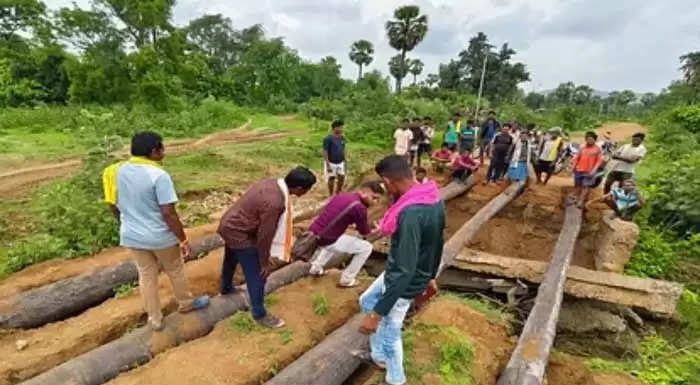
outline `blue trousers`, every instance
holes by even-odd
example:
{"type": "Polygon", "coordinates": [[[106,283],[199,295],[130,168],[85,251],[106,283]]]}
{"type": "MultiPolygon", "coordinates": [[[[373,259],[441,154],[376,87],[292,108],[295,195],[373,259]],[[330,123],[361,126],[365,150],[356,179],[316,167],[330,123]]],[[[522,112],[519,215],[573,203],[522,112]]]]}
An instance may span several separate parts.
{"type": "Polygon", "coordinates": [[[228,294],[233,292],[233,277],[237,264],[241,264],[244,274],[247,288],[251,304],[251,312],[254,319],[261,319],[267,314],[264,305],[264,293],[265,281],[260,277],[261,267],[257,248],[233,249],[226,247],[221,274],[221,294],[228,294]]]}

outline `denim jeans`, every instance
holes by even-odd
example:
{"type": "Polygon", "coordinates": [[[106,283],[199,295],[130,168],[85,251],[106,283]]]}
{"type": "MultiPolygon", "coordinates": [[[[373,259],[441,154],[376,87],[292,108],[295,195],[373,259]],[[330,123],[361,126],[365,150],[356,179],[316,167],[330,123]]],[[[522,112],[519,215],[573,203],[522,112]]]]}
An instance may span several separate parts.
{"type": "Polygon", "coordinates": [[[233,249],[226,247],[221,274],[221,294],[230,294],[233,290],[233,277],[237,264],[240,263],[242,267],[251,304],[251,312],[254,319],[261,319],[266,315],[266,311],[264,307],[264,290],[265,282],[260,276],[261,268],[257,248],[233,249]]]}
{"type": "Polygon", "coordinates": [[[487,181],[497,182],[498,180],[502,178],[507,170],[507,160],[503,157],[492,157],[489,167],[487,171],[487,181]]]}
{"type": "MultiPolygon", "coordinates": [[[[387,315],[383,317],[376,332],[370,336],[370,346],[372,359],[376,362],[380,362],[386,364],[386,383],[393,385],[401,385],[406,383],[405,373],[403,366],[403,349],[401,336],[401,332],[404,320],[411,304],[412,300],[400,298],[395,304],[387,315]]],[[[384,279],[384,274],[381,274],[374,282],[360,297],[360,304],[364,312],[371,312],[385,290],[384,279]]]]}

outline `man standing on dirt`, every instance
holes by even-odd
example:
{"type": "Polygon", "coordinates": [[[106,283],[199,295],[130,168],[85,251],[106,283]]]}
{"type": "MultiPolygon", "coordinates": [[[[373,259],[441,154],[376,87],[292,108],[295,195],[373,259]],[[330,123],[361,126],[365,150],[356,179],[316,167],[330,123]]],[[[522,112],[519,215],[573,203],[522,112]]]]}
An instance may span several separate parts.
{"type": "Polygon", "coordinates": [[[498,134],[501,129],[501,124],[496,118],[496,114],[494,110],[489,111],[487,120],[483,123],[479,134],[480,138],[480,163],[484,164],[483,163],[484,159],[484,154],[488,152],[494,137],[498,134]]]}
{"type": "Polygon", "coordinates": [[[325,174],[328,184],[329,196],[333,196],[335,187],[335,193],[340,193],[344,185],[346,170],[345,149],[344,122],[340,120],[335,120],[331,125],[333,133],[324,139],[323,143],[324,165],[325,174]],[[337,181],[337,189],[336,186],[336,179],[337,181]]]}
{"type": "Polygon", "coordinates": [[[391,237],[391,244],[386,269],[360,297],[360,304],[365,313],[360,332],[370,336],[370,352],[351,352],[356,356],[386,370],[385,382],[392,385],[400,385],[406,383],[406,379],[403,364],[403,353],[401,331],[405,317],[413,300],[428,290],[437,292],[436,278],[441,260],[443,245],[443,231],[445,227],[445,206],[441,199],[437,185],[433,182],[418,185],[409,165],[398,156],[388,156],[377,164],[376,171],[383,179],[388,191],[393,197],[395,202],[389,209],[382,220],[381,229],[383,234],[391,237]]]}
{"type": "Polygon", "coordinates": [[[595,186],[596,173],[603,160],[601,148],[596,143],[597,135],[594,131],[590,131],[585,134],[586,144],[579,151],[573,160],[572,165],[574,172],[574,182],[578,198],[578,207],[584,209],[591,189],[595,186]]]}
{"type": "Polygon", "coordinates": [[[604,187],[604,193],[607,194],[611,191],[612,184],[616,182],[620,183],[625,180],[633,178],[637,164],[642,160],[646,153],[646,149],[642,144],[645,138],[645,133],[635,133],[632,138],[632,143],[624,145],[612,155],[612,159],[616,161],[609,173],[606,179],[604,187]]]}
{"type": "Polygon", "coordinates": [[[484,184],[491,182],[495,183],[499,182],[507,170],[508,166],[508,157],[514,144],[514,140],[510,133],[510,125],[507,123],[501,127],[501,132],[494,137],[491,146],[493,147],[491,159],[484,184]]]}
{"type": "Polygon", "coordinates": [[[413,134],[409,127],[410,123],[406,118],[397,128],[394,133],[395,145],[394,149],[396,155],[403,156],[406,160],[407,164],[410,160],[410,156],[409,153],[411,142],[413,138],[413,134]]]}
{"type": "Polygon", "coordinates": [[[134,135],[131,144],[131,157],[128,161],[115,164],[105,169],[103,177],[105,200],[109,204],[114,215],[120,223],[120,245],[130,250],[138,268],[140,291],[148,317],[148,321],[153,330],[158,331],[163,329],[163,317],[158,292],[158,274],[161,266],[170,279],[178,306],[178,310],[183,313],[203,308],[209,305],[209,297],[203,296],[195,298],[191,295],[183,268],[183,257],[188,259],[192,251],[174,205],[178,200],[172,179],[160,164],[165,155],[162,137],[154,132],[142,132],[134,135]]]}
{"type": "Polygon", "coordinates": [[[421,128],[423,139],[419,145],[418,152],[417,165],[420,169],[423,154],[427,154],[429,158],[432,153],[432,144],[434,133],[433,123],[431,117],[426,116],[423,121],[421,128]]]}
{"type": "Polygon", "coordinates": [[[283,258],[289,256],[291,251],[291,214],[290,195],[301,196],[307,193],[316,182],[316,178],[310,170],[304,167],[297,167],[288,173],[284,179],[269,178],[256,183],[224,214],[219,225],[218,232],[225,241],[225,254],[221,274],[221,294],[225,295],[234,292],[233,277],[237,264],[241,263],[251,304],[252,317],[260,324],[269,328],[279,328],[284,326],[284,321],[266,311],[264,305],[264,283],[276,264],[272,260],[274,247],[277,239],[282,238],[290,242],[283,241],[282,250],[278,250],[283,258]]]}
{"type": "Polygon", "coordinates": [[[419,148],[420,144],[424,141],[424,137],[423,132],[421,127],[422,123],[420,118],[415,117],[411,123],[410,128],[412,135],[410,150],[410,164],[413,165],[414,161],[419,155],[419,148]]]}
{"type": "Polygon", "coordinates": [[[460,117],[459,113],[454,113],[451,120],[448,122],[448,126],[446,130],[444,135],[443,142],[447,144],[450,151],[456,151],[458,146],[458,131],[460,127],[460,117]]]}
{"type": "Polygon", "coordinates": [[[544,138],[538,146],[535,170],[538,184],[542,183],[546,185],[553,174],[556,161],[563,148],[563,141],[561,137],[561,127],[554,127],[549,131],[548,136],[544,138]],[[542,174],[547,174],[543,182],[542,180],[542,174]]]}
{"type": "Polygon", "coordinates": [[[317,236],[320,249],[318,256],[313,260],[310,275],[320,276],[325,274],[324,267],[336,254],[352,254],[352,259],[341,275],[339,287],[346,288],[356,287],[359,283],[356,278],[361,269],[371,254],[373,249],[372,244],[366,240],[372,231],[368,222],[368,208],[378,202],[385,191],[381,181],[371,181],[363,184],[356,192],[339,194],[332,198],[312,224],[309,230],[317,236]],[[362,238],[344,234],[348,227],[354,223],[362,238]]]}

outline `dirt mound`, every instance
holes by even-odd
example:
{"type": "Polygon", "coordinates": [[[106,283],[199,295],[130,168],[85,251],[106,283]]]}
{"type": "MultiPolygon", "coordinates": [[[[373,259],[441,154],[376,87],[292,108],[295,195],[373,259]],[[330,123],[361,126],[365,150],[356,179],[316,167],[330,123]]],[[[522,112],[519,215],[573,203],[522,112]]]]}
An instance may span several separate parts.
{"type": "MultiPolygon", "coordinates": [[[[145,315],[139,291],[136,289],[126,297],[111,299],[74,317],[35,329],[16,331],[6,334],[0,338],[0,356],[12,358],[0,360],[0,385],[13,384],[31,377],[119,337],[131,329],[145,322],[145,315]],[[18,351],[16,347],[17,341],[26,341],[26,347],[18,351]]],[[[191,291],[195,294],[205,294],[213,295],[218,293],[220,267],[223,255],[221,249],[203,259],[187,264],[185,269],[191,291]]],[[[173,312],[176,307],[172,294],[170,282],[165,275],[160,275],[159,286],[161,304],[165,313],[173,312]]],[[[239,272],[237,282],[241,281],[239,272]]]]}
{"type": "Polygon", "coordinates": [[[281,289],[273,295],[274,303],[268,309],[286,321],[287,326],[281,330],[271,331],[253,327],[251,331],[245,329],[246,324],[241,317],[244,313],[218,323],[210,335],[185,344],[160,355],[148,364],[119,377],[109,384],[188,384],[258,384],[271,377],[281,367],[291,362],[324,338],[329,333],[341,325],[359,310],[358,295],[363,291],[363,287],[352,289],[339,289],[336,285],[340,272],[334,271],[320,279],[307,278],[281,289]],[[327,315],[317,315],[313,309],[313,295],[324,295],[329,307],[327,315]]]}
{"type": "MultiPolygon", "coordinates": [[[[56,259],[36,264],[14,274],[0,282],[0,300],[31,289],[56,282],[64,279],[88,273],[100,268],[114,265],[131,258],[130,253],[126,250],[115,247],[103,251],[90,257],[74,259],[56,259]]],[[[219,223],[213,223],[186,230],[191,242],[196,242],[215,233],[219,223]]]]}

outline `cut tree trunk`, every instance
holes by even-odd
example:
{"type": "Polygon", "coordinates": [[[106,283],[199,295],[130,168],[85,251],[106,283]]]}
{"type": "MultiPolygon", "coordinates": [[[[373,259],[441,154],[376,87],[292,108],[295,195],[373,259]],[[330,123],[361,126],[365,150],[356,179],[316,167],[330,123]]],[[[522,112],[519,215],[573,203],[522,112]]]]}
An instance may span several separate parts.
{"type": "Polygon", "coordinates": [[[570,198],[566,204],[564,224],[554,249],[550,263],[538,292],[534,306],[528,317],[522,333],[507,365],[496,385],[541,385],[548,362],[550,352],[556,333],[556,327],[562,302],[567,272],[574,250],[575,245],[582,223],[582,211],[575,205],[575,201],[570,198]]]}
{"type": "MultiPolygon", "coordinates": [[[[5,328],[25,329],[38,327],[45,324],[65,319],[99,304],[112,297],[115,289],[121,285],[138,281],[138,272],[134,263],[129,260],[114,266],[106,267],[84,275],[73,277],[34,289],[0,300],[0,329],[5,328]]],[[[192,255],[199,256],[210,251],[224,246],[224,242],[219,235],[213,235],[193,244],[192,255]]],[[[322,201],[309,206],[305,211],[294,214],[294,221],[298,221],[302,217],[316,214],[322,206],[322,201]]]]}
{"type": "MultiPolygon", "coordinates": [[[[265,384],[268,385],[342,385],[357,369],[362,362],[349,353],[353,350],[368,350],[368,338],[358,331],[364,315],[358,314],[326,338],[319,344],[288,366],[265,384]]],[[[474,238],[485,223],[495,215],[524,188],[524,183],[519,183],[510,186],[507,190],[493,199],[480,210],[453,235],[444,245],[440,272],[454,260],[462,248],[474,238]]],[[[449,185],[441,190],[444,198],[446,188],[456,188],[449,185]]]]}
{"type": "MultiPolygon", "coordinates": [[[[123,372],[148,362],[159,353],[183,343],[203,336],[209,333],[218,322],[247,307],[249,302],[247,295],[237,293],[213,298],[210,305],[205,309],[186,314],[174,313],[164,318],[165,330],[154,334],[149,327],[142,327],[116,340],[88,352],[27,381],[21,383],[27,385],[99,385],[111,380],[123,372]]],[[[307,275],[310,267],[309,263],[295,262],[271,274],[265,286],[265,294],[270,293],[307,275]]]]}
{"type": "MultiPolygon", "coordinates": [[[[127,260],[116,265],[100,269],[92,273],[66,279],[30,290],[5,299],[0,300],[0,328],[32,328],[37,327],[73,316],[112,297],[115,289],[121,285],[138,281],[138,271],[133,261],[127,260]]],[[[199,255],[223,246],[223,241],[217,234],[206,238],[193,245],[193,255],[199,255]]]]}

